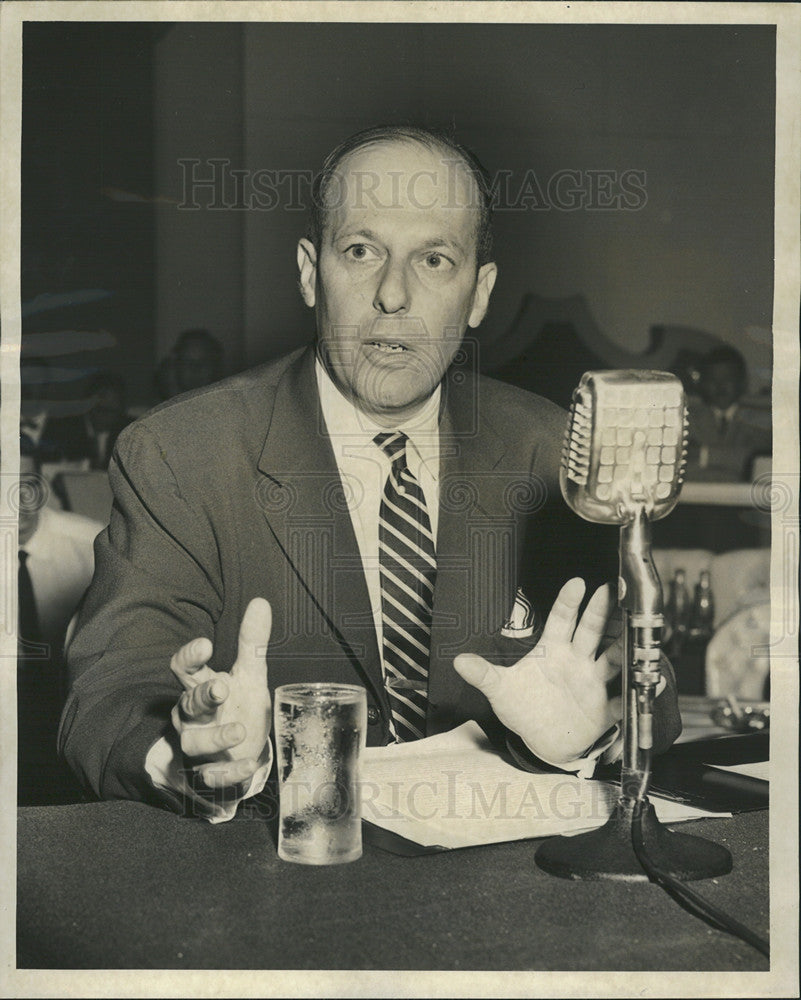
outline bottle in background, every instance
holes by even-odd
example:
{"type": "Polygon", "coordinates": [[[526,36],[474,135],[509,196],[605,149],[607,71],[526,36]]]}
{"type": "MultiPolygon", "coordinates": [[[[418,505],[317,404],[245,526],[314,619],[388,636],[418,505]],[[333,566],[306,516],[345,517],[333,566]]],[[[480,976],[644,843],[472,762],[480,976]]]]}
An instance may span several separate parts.
{"type": "MultiPolygon", "coordinates": [[[[677,680],[681,694],[702,695],[706,693],[706,675],[705,666],[707,646],[713,634],[714,606],[709,570],[702,570],[699,580],[694,589],[694,596],[691,607],[686,607],[685,628],[680,641],[680,659],[677,680]]],[[[677,590],[680,595],[680,602],[688,598],[685,580],[680,580],[677,590]]]]}
{"type": "Polygon", "coordinates": [[[675,659],[681,656],[689,630],[690,618],[690,601],[686,583],[686,574],[684,568],[677,568],[671,581],[666,610],[666,616],[667,632],[669,637],[666,641],[666,653],[670,658],[675,659]]]}
{"type": "Polygon", "coordinates": [[[699,581],[696,585],[692,610],[690,618],[690,635],[695,639],[707,643],[712,636],[714,629],[714,599],[711,587],[710,574],[708,570],[702,570],[699,581]]]}

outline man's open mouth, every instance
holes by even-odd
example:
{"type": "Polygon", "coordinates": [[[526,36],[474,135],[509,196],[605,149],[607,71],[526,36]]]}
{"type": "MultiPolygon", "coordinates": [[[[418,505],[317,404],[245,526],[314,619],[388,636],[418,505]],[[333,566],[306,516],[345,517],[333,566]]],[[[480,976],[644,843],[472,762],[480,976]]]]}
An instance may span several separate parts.
{"type": "Polygon", "coordinates": [[[395,342],[375,341],[369,341],[367,345],[386,353],[400,353],[407,350],[406,346],[400,343],[395,342]]]}

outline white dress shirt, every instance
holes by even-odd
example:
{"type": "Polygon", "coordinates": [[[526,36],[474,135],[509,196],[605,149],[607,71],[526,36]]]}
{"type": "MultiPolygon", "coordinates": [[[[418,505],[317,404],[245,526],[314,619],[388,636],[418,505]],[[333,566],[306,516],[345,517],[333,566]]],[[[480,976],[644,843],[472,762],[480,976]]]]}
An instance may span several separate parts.
{"type": "Polygon", "coordinates": [[[383,649],[383,633],[379,560],[379,515],[382,496],[391,465],[389,457],[373,440],[376,435],[387,430],[402,431],[409,439],[406,456],[408,469],[417,481],[424,495],[436,547],[439,506],[439,411],[441,390],[439,386],[417,414],[391,428],[378,425],[346,398],[335,385],[318,358],[316,362],[316,376],[323,417],[345,492],[364,571],[379,648],[383,649]]]}
{"type": "Polygon", "coordinates": [[[103,524],[78,514],[44,506],[40,511],[36,531],[20,548],[28,553],[26,564],[31,579],[42,641],[49,645],[59,654],[69,622],[92,578],[94,567],[93,543],[96,536],[103,528],[103,524]]]}

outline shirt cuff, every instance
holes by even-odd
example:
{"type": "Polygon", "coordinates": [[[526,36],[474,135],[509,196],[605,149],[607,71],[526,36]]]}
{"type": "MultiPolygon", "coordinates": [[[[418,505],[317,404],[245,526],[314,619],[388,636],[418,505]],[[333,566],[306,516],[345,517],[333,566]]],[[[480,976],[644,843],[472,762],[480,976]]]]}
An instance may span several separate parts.
{"type": "Polygon", "coordinates": [[[268,740],[265,749],[268,758],[255,772],[243,793],[235,796],[230,789],[209,789],[204,786],[202,793],[197,790],[198,777],[193,770],[183,766],[183,762],[178,760],[175,749],[166,737],[161,737],[151,748],[146,757],[145,768],[154,785],[182,814],[202,817],[212,823],[226,822],[233,818],[241,801],[259,794],[265,786],[272,764],[272,742],[268,740]]]}

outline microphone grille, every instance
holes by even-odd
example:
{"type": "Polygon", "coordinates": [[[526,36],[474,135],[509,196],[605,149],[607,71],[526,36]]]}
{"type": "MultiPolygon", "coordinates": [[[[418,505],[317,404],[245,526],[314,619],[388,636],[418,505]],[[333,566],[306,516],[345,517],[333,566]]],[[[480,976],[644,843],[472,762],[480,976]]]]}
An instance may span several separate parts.
{"type": "Polygon", "coordinates": [[[569,418],[564,438],[562,453],[562,464],[569,479],[582,487],[587,484],[589,474],[592,444],[592,404],[586,400],[579,389],[574,394],[569,413],[569,418]]]}
{"type": "Polygon", "coordinates": [[[581,517],[601,523],[626,523],[638,509],[644,509],[651,521],[664,517],[676,504],[684,476],[688,425],[683,389],[680,380],[669,372],[625,370],[587,372],[574,392],[563,447],[560,480],[566,501],[581,517]]]}

